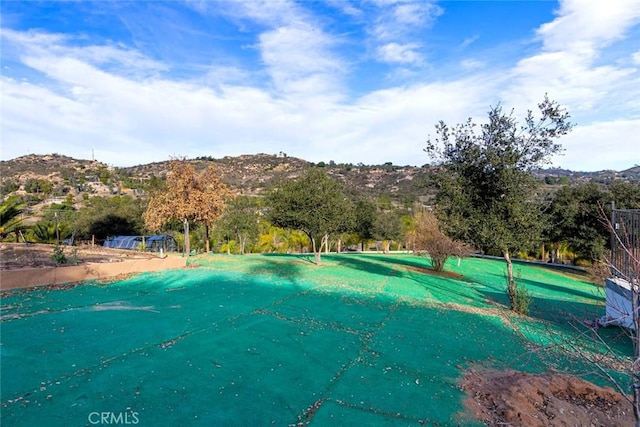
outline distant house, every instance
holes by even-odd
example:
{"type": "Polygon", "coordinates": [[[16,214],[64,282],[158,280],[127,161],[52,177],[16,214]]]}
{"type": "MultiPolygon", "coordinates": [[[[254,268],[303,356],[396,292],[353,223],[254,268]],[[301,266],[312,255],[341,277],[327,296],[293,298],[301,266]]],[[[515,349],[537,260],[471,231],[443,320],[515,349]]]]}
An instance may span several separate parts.
{"type": "Polygon", "coordinates": [[[178,252],[178,245],[176,241],[172,236],[166,235],[149,235],[147,236],[115,236],[108,238],[102,246],[110,248],[134,250],[142,250],[150,252],[178,252]]]}

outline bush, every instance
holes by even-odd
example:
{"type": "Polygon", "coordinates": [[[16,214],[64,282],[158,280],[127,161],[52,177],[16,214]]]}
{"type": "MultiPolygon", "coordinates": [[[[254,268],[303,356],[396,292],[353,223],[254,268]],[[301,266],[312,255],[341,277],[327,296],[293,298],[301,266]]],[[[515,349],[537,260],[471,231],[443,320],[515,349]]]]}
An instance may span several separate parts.
{"type": "Polygon", "coordinates": [[[513,310],[518,313],[526,316],[529,312],[529,308],[533,298],[527,289],[521,284],[516,284],[515,288],[515,292],[514,305],[513,310]]]}
{"type": "Polygon", "coordinates": [[[432,267],[435,271],[442,271],[446,262],[449,257],[454,256],[463,257],[469,255],[470,249],[462,242],[455,241],[450,238],[440,230],[438,222],[436,218],[432,213],[420,212],[414,216],[415,229],[410,233],[409,240],[415,254],[422,256],[428,255],[431,259],[432,267]]]}
{"type": "Polygon", "coordinates": [[[533,299],[531,295],[524,285],[514,280],[510,282],[507,274],[504,275],[507,281],[507,292],[512,310],[522,315],[528,315],[530,306],[533,299]]]}
{"type": "Polygon", "coordinates": [[[51,259],[58,264],[66,264],[68,260],[67,259],[66,255],[64,253],[64,249],[62,246],[56,245],[51,256],[51,259]]]}

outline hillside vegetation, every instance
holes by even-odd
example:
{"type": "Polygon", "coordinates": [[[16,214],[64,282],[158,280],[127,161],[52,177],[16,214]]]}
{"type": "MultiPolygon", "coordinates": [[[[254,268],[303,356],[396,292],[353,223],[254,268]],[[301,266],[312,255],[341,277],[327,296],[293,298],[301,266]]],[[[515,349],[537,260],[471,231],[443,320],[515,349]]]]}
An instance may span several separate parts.
{"type": "MultiPolygon", "coordinates": [[[[236,193],[248,195],[260,195],[280,181],[295,179],[311,167],[321,168],[331,177],[342,183],[350,193],[376,197],[383,197],[402,205],[408,206],[417,201],[428,204],[436,193],[432,187],[430,166],[401,166],[388,163],[382,165],[342,164],[320,162],[316,164],[280,153],[276,155],[260,154],[215,159],[208,157],[189,160],[199,173],[213,164],[218,170],[224,183],[236,193]]],[[[144,195],[148,190],[158,186],[169,170],[170,161],[149,163],[130,167],[114,167],[98,161],[81,160],[57,154],[43,155],[27,155],[0,163],[0,191],[3,196],[14,194],[29,196],[32,205],[47,198],[60,202],[71,194],[76,204],[83,205],[82,194],[107,196],[128,194],[137,197],[144,195]]],[[[623,171],[577,172],[561,169],[549,169],[536,171],[536,177],[546,183],[550,188],[563,184],[593,181],[605,185],[617,180],[640,182],[640,165],[623,171]]]]}

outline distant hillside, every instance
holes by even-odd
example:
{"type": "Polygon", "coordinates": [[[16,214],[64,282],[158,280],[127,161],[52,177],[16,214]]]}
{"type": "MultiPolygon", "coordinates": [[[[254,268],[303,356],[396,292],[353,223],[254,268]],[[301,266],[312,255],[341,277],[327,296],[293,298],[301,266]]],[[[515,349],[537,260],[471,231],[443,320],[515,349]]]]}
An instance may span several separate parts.
{"type": "MultiPolygon", "coordinates": [[[[209,165],[214,165],[219,171],[223,180],[234,192],[251,195],[259,195],[283,180],[295,179],[311,167],[323,168],[328,175],[338,180],[353,194],[364,194],[374,197],[383,196],[398,204],[409,205],[415,201],[429,203],[434,193],[429,177],[431,167],[400,166],[389,163],[378,165],[321,163],[315,164],[293,157],[282,154],[276,155],[265,154],[245,155],[217,159],[205,157],[190,160],[198,171],[203,170],[209,165]]],[[[2,194],[14,193],[32,198],[36,202],[43,197],[39,193],[41,187],[47,187],[45,192],[50,200],[59,201],[72,196],[76,204],[81,204],[86,195],[105,195],[128,194],[135,196],[143,196],[154,182],[165,178],[171,161],[158,162],[123,168],[111,167],[101,162],[77,159],[57,154],[45,155],[28,155],[0,163],[0,181],[2,194]]],[[[623,171],[578,172],[562,169],[549,169],[536,171],[536,176],[542,181],[550,185],[559,185],[577,182],[594,181],[605,185],[616,179],[640,182],[640,165],[623,171]]]]}
{"type": "MultiPolygon", "coordinates": [[[[257,154],[234,157],[227,156],[221,159],[201,158],[191,160],[197,170],[203,170],[209,165],[214,165],[220,173],[224,182],[231,188],[241,193],[256,195],[271,187],[280,181],[294,179],[311,167],[319,167],[324,169],[328,175],[341,182],[351,192],[375,196],[386,195],[395,200],[409,202],[426,194],[428,179],[428,167],[398,166],[388,164],[377,166],[325,163],[314,164],[298,158],[281,155],[257,154]]],[[[168,171],[170,162],[166,161],[120,169],[122,172],[132,177],[164,177],[168,171]]]]}
{"type": "Polygon", "coordinates": [[[80,173],[85,174],[93,171],[97,172],[103,170],[110,169],[107,165],[98,161],[82,160],[75,159],[67,156],[57,154],[39,155],[30,154],[7,161],[0,161],[0,175],[3,181],[6,179],[23,179],[27,176],[36,176],[43,177],[47,176],[56,177],[69,176],[75,173],[80,173]]]}

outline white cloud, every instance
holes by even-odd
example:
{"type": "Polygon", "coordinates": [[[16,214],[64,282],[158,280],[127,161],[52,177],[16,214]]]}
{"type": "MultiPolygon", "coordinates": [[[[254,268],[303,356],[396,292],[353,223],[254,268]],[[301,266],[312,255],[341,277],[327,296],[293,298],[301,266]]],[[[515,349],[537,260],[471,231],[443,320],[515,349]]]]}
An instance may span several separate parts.
{"type": "Polygon", "coordinates": [[[475,42],[479,37],[478,35],[474,35],[465,39],[460,45],[460,48],[463,49],[467,48],[469,46],[475,42]]]}
{"type": "Polygon", "coordinates": [[[309,19],[304,12],[294,1],[286,0],[254,0],[250,1],[240,0],[227,0],[223,1],[205,1],[196,8],[203,13],[220,14],[234,20],[238,23],[244,21],[248,21],[252,24],[257,23],[269,27],[275,27],[287,25],[309,19]]]}
{"type": "MultiPolygon", "coordinates": [[[[255,46],[263,62],[262,77],[269,76],[271,85],[263,87],[252,85],[256,72],[250,73],[232,62],[205,70],[200,79],[172,80],[165,64],[148,59],[143,53],[118,45],[77,46],[71,38],[44,33],[3,30],[3,59],[9,50],[13,60],[48,77],[39,81],[21,82],[22,76],[2,76],[0,125],[3,160],[32,152],[40,153],[57,152],[87,159],[94,148],[98,159],[120,166],[168,159],[172,155],[211,155],[215,157],[261,152],[276,153],[280,151],[312,161],[418,164],[429,162],[421,149],[439,119],[453,126],[470,116],[482,122],[489,107],[501,101],[520,115],[540,101],[545,92],[568,108],[578,125],[574,132],[560,141],[568,151],[557,164],[574,169],[626,168],[640,162],[631,144],[640,132],[640,72],[630,64],[630,58],[638,62],[637,46],[616,50],[620,56],[605,63],[600,60],[603,48],[626,42],[625,36],[634,18],[611,12],[607,25],[576,37],[570,33],[599,13],[598,6],[584,11],[571,2],[563,3],[554,24],[540,27],[541,50],[519,60],[514,67],[488,71],[480,61],[470,57],[459,62],[469,72],[432,82],[412,83],[369,92],[358,98],[350,98],[342,80],[352,69],[336,52],[343,41],[324,31],[322,25],[300,11],[297,4],[276,1],[269,12],[247,2],[223,4],[234,9],[238,19],[252,20],[261,24],[255,46]]],[[[380,59],[419,72],[421,42],[403,33],[390,40],[376,39],[374,50],[380,59]]],[[[396,8],[410,3],[400,2],[385,6],[395,23],[409,10],[396,8]]]]}
{"type": "Polygon", "coordinates": [[[262,58],[277,90],[285,92],[300,92],[304,93],[315,92],[335,92],[339,81],[339,76],[345,67],[331,52],[333,40],[317,28],[307,24],[302,24],[280,27],[260,35],[260,47],[262,58]]]}
{"type": "Polygon", "coordinates": [[[638,150],[638,139],[636,135],[640,135],[640,119],[632,119],[628,120],[618,120],[602,122],[596,122],[583,126],[579,126],[561,140],[562,145],[566,150],[566,155],[554,158],[554,164],[575,171],[590,171],[611,168],[619,170],[628,168],[640,164],[640,150],[638,150]]]}
{"type": "Polygon", "coordinates": [[[247,71],[238,67],[232,66],[211,66],[201,80],[206,86],[217,86],[225,84],[233,83],[237,84],[241,82],[249,80],[251,77],[247,71]]]}
{"type": "Polygon", "coordinates": [[[140,78],[159,73],[168,69],[166,65],[150,59],[139,52],[123,46],[111,45],[91,46],[74,46],[70,44],[74,41],[70,37],[58,34],[47,34],[35,31],[23,32],[18,32],[8,29],[1,29],[0,34],[5,41],[2,46],[20,46],[16,53],[24,60],[34,57],[59,57],[72,58],[86,63],[104,67],[109,67],[124,74],[134,75],[140,78]]]}
{"type": "MultiPolygon", "coordinates": [[[[421,40],[424,36],[424,30],[430,27],[438,17],[443,13],[443,9],[433,2],[405,0],[397,1],[374,1],[377,7],[376,16],[373,20],[373,25],[369,30],[371,35],[376,59],[382,62],[418,66],[425,66],[424,55],[419,50],[423,44],[416,42],[418,33],[421,40]]],[[[400,69],[391,74],[405,73],[408,71],[400,69]]]]}
{"type": "Polygon", "coordinates": [[[612,0],[605,2],[597,0],[563,0],[561,4],[557,18],[552,22],[542,25],[538,30],[538,34],[543,41],[543,50],[550,51],[567,50],[579,53],[602,48],[616,41],[623,39],[628,29],[640,21],[640,2],[624,0],[612,0]]]}
{"type": "Polygon", "coordinates": [[[640,65],[640,51],[638,51],[632,54],[632,63],[635,65],[640,65]]]}
{"type": "Polygon", "coordinates": [[[640,21],[640,6],[625,1],[608,3],[594,2],[577,2],[570,0],[562,2],[558,17],[550,23],[542,25],[537,32],[542,39],[543,46],[540,52],[519,61],[510,73],[510,84],[503,89],[503,99],[519,108],[539,102],[543,93],[549,93],[550,97],[568,106],[577,118],[582,117],[590,121],[614,118],[602,116],[602,110],[607,110],[609,115],[639,113],[637,100],[640,96],[640,76],[637,69],[616,65],[615,60],[603,65],[598,63],[602,50],[615,42],[621,42],[632,23],[640,21]],[[603,104],[607,104],[605,108],[597,108],[603,104]]]}
{"type": "Polygon", "coordinates": [[[343,13],[350,16],[359,17],[363,15],[362,10],[356,7],[347,0],[325,0],[329,5],[339,10],[343,13]]]}
{"type": "Polygon", "coordinates": [[[473,59],[464,59],[466,60],[462,60],[460,64],[464,69],[469,70],[474,70],[482,68],[485,66],[485,62],[473,59]]]}
{"type": "Polygon", "coordinates": [[[377,52],[379,61],[393,63],[416,64],[420,64],[422,61],[422,56],[416,50],[420,47],[416,44],[407,44],[403,45],[396,43],[389,43],[379,47],[377,52]]]}
{"type": "Polygon", "coordinates": [[[397,23],[403,24],[418,25],[430,24],[439,16],[443,13],[443,9],[433,3],[419,2],[407,3],[396,5],[393,11],[393,14],[397,23]]]}
{"type": "Polygon", "coordinates": [[[414,1],[401,1],[397,2],[377,2],[380,9],[373,29],[373,33],[376,38],[381,41],[402,40],[416,30],[428,27],[443,13],[443,9],[432,2],[414,1]]]}

